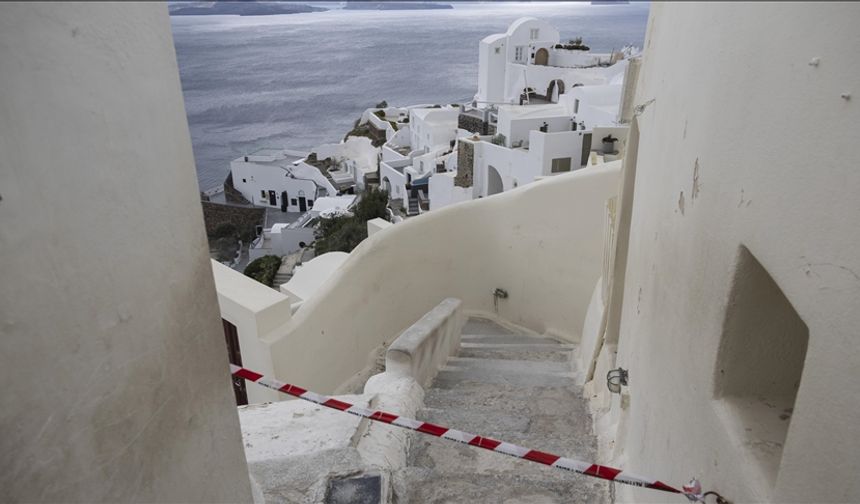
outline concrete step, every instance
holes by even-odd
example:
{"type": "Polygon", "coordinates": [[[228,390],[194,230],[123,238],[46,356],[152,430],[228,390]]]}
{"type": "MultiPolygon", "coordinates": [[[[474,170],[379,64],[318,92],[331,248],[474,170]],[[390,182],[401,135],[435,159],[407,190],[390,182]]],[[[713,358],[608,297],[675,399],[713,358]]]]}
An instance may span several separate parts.
{"type": "Polygon", "coordinates": [[[465,358],[494,359],[540,362],[571,362],[574,346],[550,345],[520,345],[516,344],[506,345],[499,345],[476,343],[462,343],[458,356],[465,358]]]}
{"type": "Polygon", "coordinates": [[[503,359],[463,357],[459,356],[449,358],[444,369],[453,370],[476,370],[491,371],[501,374],[507,375],[512,373],[531,374],[544,374],[553,375],[570,373],[571,369],[569,363],[565,361],[560,362],[546,361],[533,361],[513,359],[503,359]]]}
{"type": "MultiPolygon", "coordinates": [[[[424,408],[418,411],[417,418],[433,423],[537,449],[585,460],[594,460],[596,448],[589,411],[577,380],[579,376],[572,358],[577,346],[511,329],[484,319],[471,318],[464,326],[459,353],[442,367],[424,397],[424,408]]],[[[610,502],[606,483],[468,446],[412,433],[407,468],[399,475],[395,490],[401,502],[543,503],[558,502],[610,502]]]]}
{"type": "Polygon", "coordinates": [[[497,335],[475,334],[467,333],[464,331],[461,336],[461,341],[467,343],[476,343],[500,345],[562,345],[558,341],[550,338],[525,335],[497,335]]]}
{"type": "Polygon", "coordinates": [[[478,473],[462,473],[441,479],[434,470],[422,468],[409,468],[403,473],[409,483],[398,493],[404,497],[402,502],[417,503],[453,503],[548,504],[591,503],[610,502],[604,482],[571,473],[565,473],[554,477],[544,476],[548,472],[563,472],[555,470],[545,471],[539,477],[524,466],[529,463],[502,456],[502,459],[509,458],[512,463],[518,463],[518,470],[478,473]]]}
{"type": "Polygon", "coordinates": [[[467,335],[510,335],[514,334],[512,331],[489,320],[474,317],[469,319],[463,327],[462,334],[467,335]]]}
{"type": "Polygon", "coordinates": [[[429,389],[425,395],[425,407],[429,410],[457,411],[462,410],[473,412],[478,418],[492,419],[496,414],[515,415],[530,418],[542,415],[553,415],[564,416],[579,408],[575,403],[581,396],[581,387],[555,387],[537,386],[524,388],[512,385],[502,385],[475,383],[470,383],[454,389],[429,389]]]}
{"type": "Polygon", "coordinates": [[[565,386],[573,383],[577,375],[571,372],[554,374],[540,373],[516,372],[501,373],[491,370],[480,370],[448,368],[444,368],[438,372],[433,388],[446,389],[458,388],[462,383],[475,382],[497,385],[510,384],[524,387],[535,386],[545,386],[556,387],[565,386]]]}

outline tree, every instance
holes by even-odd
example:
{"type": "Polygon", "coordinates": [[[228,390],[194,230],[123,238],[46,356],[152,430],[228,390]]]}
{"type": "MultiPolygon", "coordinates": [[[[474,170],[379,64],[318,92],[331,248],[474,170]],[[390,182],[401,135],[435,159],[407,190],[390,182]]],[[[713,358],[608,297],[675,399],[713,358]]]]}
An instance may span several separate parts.
{"type": "Polygon", "coordinates": [[[244,270],[245,275],[272,288],[275,276],[281,265],[281,260],[278,256],[270,255],[266,255],[251,262],[244,270]]]}
{"type": "Polygon", "coordinates": [[[333,251],[351,252],[357,245],[367,237],[367,221],[377,218],[387,218],[388,192],[380,190],[372,189],[364,192],[352,210],[353,215],[341,215],[321,220],[316,232],[315,250],[317,255],[333,251]]]}

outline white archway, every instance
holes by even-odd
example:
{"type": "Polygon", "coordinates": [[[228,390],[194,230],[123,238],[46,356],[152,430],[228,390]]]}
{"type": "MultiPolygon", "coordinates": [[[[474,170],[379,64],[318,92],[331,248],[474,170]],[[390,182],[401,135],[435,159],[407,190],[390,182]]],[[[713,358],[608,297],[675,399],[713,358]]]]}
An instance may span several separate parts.
{"type": "Polygon", "coordinates": [[[488,196],[499,193],[503,192],[504,190],[503,184],[501,176],[495,167],[488,165],[488,169],[487,194],[488,196]]]}

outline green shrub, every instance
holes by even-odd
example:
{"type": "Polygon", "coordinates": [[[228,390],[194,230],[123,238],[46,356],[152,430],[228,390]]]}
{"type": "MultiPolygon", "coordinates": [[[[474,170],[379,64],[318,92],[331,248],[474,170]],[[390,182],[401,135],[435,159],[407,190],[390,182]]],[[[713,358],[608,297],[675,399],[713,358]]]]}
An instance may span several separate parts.
{"type": "Polygon", "coordinates": [[[375,218],[386,218],[387,214],[388,195],[387,191],[376,189],[370,189],[362,194],[361,199],[353,209],[353,213],[356,218],[364,223],[375,218]]]}
{"type": "Polygon", "coordinates": [[[381,119],[385,119],[386,116],[384,111],[382,110],[377,110],[372,113],[381,119]]]}
{"type": "Polygon", "coordinates": [[[235,224],[231,222],[224,222],[219,224],[212,233],[212,238],[224,238],[231,237],[237,235],[237,228],[235,224]]]}
{"type": "Polygon", "coordinates": [[[317,255],[333,251],[351,252],[359,243],[367,237],[367,221],[376,218],[387,218],[388,195],[386,191],[372,189],[363,193],[361,199],[352,209],[353,216],[338,216],[326,219],[322,219],[316,231],[315,251],[317,255]]]}
{"type": "Polygon", "coordinates": [[[319,255],[329,252],[336,251],[349,252],[355,248],[361,241],[367,237],[366,223],[360,221],[351,216],[335,216],[321,221],[320,226],[317,230],[317,237],[315,243],[315,253],[319,255]]]}
{"type": "Polygon", "coordinates": [[[378,103],[377,103],[375,108],[387,108],[388,106],[388,105],[387,101],[384,100],[378,103]]]}
{"type": "Polygon", "coordinates": [[[506,139],[505,135],[501,134],[497,134],[492,137],[491,142],[492,143],[496,145],[505,146],[506,144],[506,139]]]}
{"type": "Polygon", "coordinates": [[[281,265],[281,259],[277,256],[271,255],[267,255],[252,261],[244,270],[245,275],[272,288],[275,276],[281,265]]]}

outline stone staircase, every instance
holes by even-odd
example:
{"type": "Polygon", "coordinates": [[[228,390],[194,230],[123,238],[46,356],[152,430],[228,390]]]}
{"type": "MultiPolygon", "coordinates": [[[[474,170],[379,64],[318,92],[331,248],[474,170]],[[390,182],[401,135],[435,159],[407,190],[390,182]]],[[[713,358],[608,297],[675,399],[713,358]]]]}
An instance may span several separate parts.
{"type": "Polygon", "coordinates": [[[410,196],[408,199],[407,215],[412,216],[420,214],[420,205],[418,197],[414,197],[410,196]]]}
{"type": "MultiPolygon", "coordinates": [[[[440,371],[425,395],[425,408],[419,412],[418,419],[548,452],[589,461],[596,459],[596,441],[592,433],[591,420],[572,358],[575,346],[551,339],[528,335],[523,331],[512,331],[485,320],[472,318],[464,326],[460,351],[440,371]]],[[[418,503],[469,502],[474,503],[533,503],[610,502],[608,483],[465,445],[412,432],[407,467],[394,482],[399,502],[418,503]]]]}
{"type": "Polygon", "coordinates": [[[279,291],[281,285],[288,282],[291,278],[296,265],[302,263],[302,251],[299,251],[283,256],[281,265],[279,269],[276,273],[273,282],[273,288],[279,291]]]}

